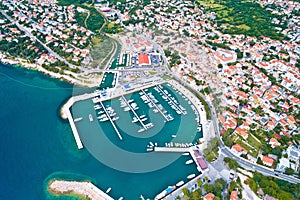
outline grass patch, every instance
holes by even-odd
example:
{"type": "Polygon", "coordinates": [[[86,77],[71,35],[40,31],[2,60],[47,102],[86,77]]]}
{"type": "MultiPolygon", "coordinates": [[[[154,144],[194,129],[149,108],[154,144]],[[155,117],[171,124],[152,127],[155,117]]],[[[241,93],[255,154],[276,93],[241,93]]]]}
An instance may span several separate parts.
{"type": "Polygon", "coordinates": [[[155,71],[149,71],[149,74],[152,75],[156,75],[158,73],[155,71]]]}
{"type": "Polygon", "coordinates": [[[114,40],[108,37],[103,37],[97,36],[99,37],[94,37],[92,41],[92,45],[91,54],[93,61],[91,64],[91,67],[96,68],[100,63],[100,68],[103,68],[109,61],[113,52],[114,52],[114,48],[116,48],[116,45],[114,45],[114,40]]]}
{"type": "Polygon", "coordinates": [[[257,150],[259,150],[262,144],[257,141],[250,133],[247,139],[247,142],[253,147],[257,150]]]}
{"type": "Polygon", "coordinates": [[[251,28],[245,24],[244,24],[237,26],[238,29],[242,29],[246,31],[249,31],[251,28]]]}
{"type": "Polygon", "coordinates": [[[258,150],[257,150],[252,147],[251,146],[251,145],[246,143],[246,142],[239,138],[240,139],[236,140],[237,145],[238,144],[248,151],[248,153],[254,157],[257,157],[258,153],[258,150]]]}

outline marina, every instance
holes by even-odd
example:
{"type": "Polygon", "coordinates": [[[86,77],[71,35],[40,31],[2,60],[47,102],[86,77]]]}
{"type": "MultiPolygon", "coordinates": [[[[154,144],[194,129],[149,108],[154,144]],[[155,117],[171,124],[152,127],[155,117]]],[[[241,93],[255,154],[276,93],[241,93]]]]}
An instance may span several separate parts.
{"type": "MultiPolygon", "coordinates": [[[[173,89],[170,85],[164,84],[162,89],[169,92],[160,93],[154,89],[160,85],[155,85],[148,88],[143,88],[130,93],[117,95],[108,90],[99,90],[95,92],[90,103],[86,102],[86,106],[92,104],[91,109],[80,110],[87,113],[75,114],[84,118],[76,123],[80,131],[80,135],[83,139],[85,146],[97,160],[114,168],[119,168],[121,163],[128,163],[123,168],[117,170],[126,171],[130,170],[141,173],[148,170],[150,163],[155,163],[159,164],[160,156],[168,155],[171,159],[175,156],[186,157],[182,154],[188,154],[190,147],[194,146],[196,140],[199,136],[198,132],[201,132],[195,118],[193,110],[184,96],[179,95],[179,91],[173,89]],[[132,152],[143,153],[142,161],[128,162],[128,158],[119,151],[119,147],[127,151],[132,152]],[[89,133],[86,134],[81,131],[88,129],[89,124],[98,129],[98,131],[90,129],[89,133]],[[106,132],[107,129],[114,130],[119,140],[115,140],[111,132],[106,132]],[[93,121],[85,120],[84,116],[88,116],[92,115],[93,121]],[[188,129],[182,125],[186,123],[190,123],[188,129]],[[109,149],[110,154],[102,154],[109,149]],[[115,159],[113,161],[109,155],[114,155],[115,159]],[[184,111],[192,114],[188,115],[184,114],[184,111]],[[108,145],[112,142],[116,147],[108,145]],[[128,126],[129,121],[134,126],[128,126]],[[151,142],[147,137],[153,137],[151,142]],[[162,98],[167,94],[169,98],[162,98]],[[177,102],[177,107],[173,105],[177,102]],[[163,146],[157,144],[159,144],[166,144],[163,146]],[[180,125],[177,120],[181,121],[180,125]],[[178,95],[175,99],[174,95],[178,95]],[[92,123],[96,119],[96,123],[92,123]],[[159,152],[164,154],[157,154],[159,152]]],[[[194,170],[186,171],[183,182],[177,180],[173,182],[175,188],[189,180],[188,176],[192,174],[197,174],[197,169],[195,163],[185,159],[181,161],[182,165],[181,169],[188,167],[194,170]]],[[[81,103],[75,106],[81,106],[81,103]]],[[[110,185],[112,189],[114,185],[110,185]]]]}

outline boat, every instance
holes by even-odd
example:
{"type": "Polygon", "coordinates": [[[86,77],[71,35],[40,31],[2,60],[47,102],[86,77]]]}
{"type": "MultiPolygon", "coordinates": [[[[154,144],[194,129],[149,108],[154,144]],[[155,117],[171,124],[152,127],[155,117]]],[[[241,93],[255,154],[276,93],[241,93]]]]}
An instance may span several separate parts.
{"type": "Polygon", "coordinates": [[[142,118],[141,121],[143,122],[147,120],[147,118],[142,118]]]}
{"type": "Polygon", "coordinates": [[[146,129],[142,128],[138,130],[139,133],[144,131],[146,129]]]}
{"type": "Polygon", "coordinates": [[[177,183],[176,186],[179,187],[183,185],[184,183],[184,181],[181,181],[177,183]]]}
{"type": "Polygon", "coordinates": [[[115,117],[114,118],[113,116],[112,121],[115,121],[119,119],[119,117],[117,116],[115,117]]]}
{"type": "Polygon", "coordinates": [[[189,160],[185,162],[185,164],[189,164],[193,163],[193,160],[189,160]]]}
{"type": "Polygon", "coordinates": [[[140,118],[144,118],[145,116],[146,115],[141,115],[140,118]]]}
{"type": "Polygon", "coordinates": [[[131,103],[135,100],[131,99],[127,101],[129,102],[127,103],[131,103]]]}
{"type": "Polygon", "coordinates": [[[189,174],[191,175],[187,176],[188,179],[191,179],[195,177],[197,175],[193,174],[189,174]]]}
{"type": "Polygon", "coordinates": [[[91,123],[93,120],[93,118],[91,114],[89,114],[89,119],[91,123]]]}
{"type": "Polygon", "coordinates": [[[99,111],[98,114],[103,114],[105,112],[103,111],[99,111]]]}
{"type": "Polygon", "coordinates": [[[154,145],[151,141],[150,144],[151,146],[155,146],[154,145]]]}
{"type": "Polygon", "coordinates": [[[132,121],[133,123],[138,122],[138,119],[134,117],[132,121]]]}
{"type": "Polygon", "coordinates": [[[145,128],[150,128],[154,126],[153,123],[149,123],[145,125],[147,127],[145,128]]]}
{"type": "Polygon", "coordinates": [[[104,122],[110,120],[106,117],[98,120],[101,122],[104,122]]]}
{"type": "Polygon", "coordinates": [[[97,110],[101,109],[101,106],[100,105],[96,105],[94,106],[95,110],[97,110]]]}
{"type": "Polygon", "coordinates": [[[84,118],[81,117],[74,119],[74,122],[77,122],[83,119],[84,118]]]}
{"type": "Polygon", "coordinates": [[[179,115],[183,113],[179,110],[176,110],[177,114],[179,114],[179,115]]]}
{"type": "Polygon", "coordinates": [[[107,117],[106,114],[103,114],[99,116],[96,118],[101,119],[107,117]]]}
{"type": "Polygon", "coordinates": [[[178,137],[176,135],[172,135],[173,139],[174,138],[178,137]]]}
{"type": "Polygon", "coordinates": [[[109,114],[111,117],[115,116],[116,114],[117,113],[113,112],[109,114]]]}
{"type": "Polygon", "coordinates": [[[153,148],[147,148],[147,150],[148,152],[153,151],[153,148]]]}
{"type": "Polygon", "coordinates": [[[123,197],[121,197],[117,200],[123,200],[123,197]]]}
{"type": "Polygon", "coordinates": [[[161,199],[172,192],[176,187],[174,186],[168,186],[167,189],[166,189],[160,193],[155,197],[155,200],[157,200],[161,199]]]}
{"type": "Polygon", "coordinates": [[[187,156],[190,154],[187,152],[185,153],[181,154],[187,156]]]}
{"type": "Polygon", "coordinates": [[[106,193],[110,192],[111,191],[111,187],[109,187],[106,191],[106,193]]]}
{"type": "Polygon", "coordinates": [[[131,109],[129,107],[125,107],[124,110],[125,111],[129,111],[131,109]]]}

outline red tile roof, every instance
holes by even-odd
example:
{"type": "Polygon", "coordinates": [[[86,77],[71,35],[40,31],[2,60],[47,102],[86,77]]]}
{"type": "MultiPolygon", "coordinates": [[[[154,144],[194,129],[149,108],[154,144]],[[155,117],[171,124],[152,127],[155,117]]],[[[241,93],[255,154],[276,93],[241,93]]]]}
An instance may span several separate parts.
{"type": "Polygon", "coordinates": [[[150,64],[149,57],[147,54],[140,54],[139,57],[139,64],[144,64],[149,65],[150,64]]]}

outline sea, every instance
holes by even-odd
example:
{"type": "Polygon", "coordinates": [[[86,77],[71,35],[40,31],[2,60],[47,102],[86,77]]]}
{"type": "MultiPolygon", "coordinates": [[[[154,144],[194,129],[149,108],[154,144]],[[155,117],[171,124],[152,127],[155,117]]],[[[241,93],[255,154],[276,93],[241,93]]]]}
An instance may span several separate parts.
{"type": "MultiPolygon", "coordinates": [[[[52,199],[77,199],[73,197],[57,197],[48,193],[47,186],[50,180],[56,179],[79,180],[77,181],[90,180],[104,192],[111,187],[109,195],[116,199],[122,197],[126,200],[140,199],[141,194],[145,198],[153,199],[159,193],[170,185],[174,185],[180,181],[185,180],[189,174],[198,173],[195,164],[188,165],[184,163],[191,158],[187,156],[179,156],[168,165],[153,171],[148,171],[136,173],[115,168],[100,160],[87,148],[78,151],[69,123],[60,117],[60,107],[73,95],[92,91],[95,89],[78,88],[66,82],[49,77],[39,72],[9,65],[0,64],[0,103],[1,107],[0,122],[0,160],[0,199],[22,200],[27,199],[35,200],[52,199]]],[[[129,147],[121,146],[127,143],[120,143],[115,139],[111,138],[118,147],[131,151],[134,144],[130,140],[129,147]]],[[[112,132],[111,127],[107,125],[108,131],[112,132]]],[[[139,149],[134,153],[140,153],[139,149]]]]}

